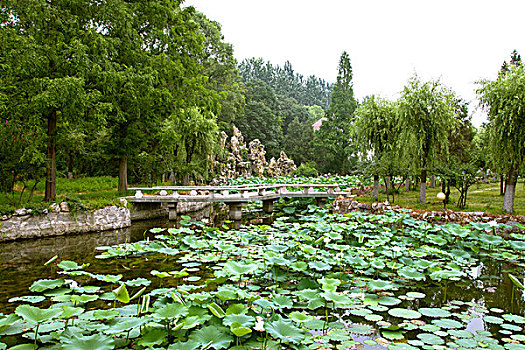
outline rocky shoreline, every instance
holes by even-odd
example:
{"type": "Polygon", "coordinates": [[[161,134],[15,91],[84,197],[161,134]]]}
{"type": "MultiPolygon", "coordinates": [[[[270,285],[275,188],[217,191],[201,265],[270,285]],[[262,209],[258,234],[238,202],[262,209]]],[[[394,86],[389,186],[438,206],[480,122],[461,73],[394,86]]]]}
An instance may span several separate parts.
{"type": "MultiPolygon", "coordinates": [[[[96,210],[71,211],[67,203],[63,202],[52,206],[45,214],[35,213],[30,209],[21,208],[16,210],[11,216],[4,215],[0,221],[0,242],[11,241],[15,240],[55,236],[121,229],[131,226],[132,221],[146,220],[156,218],[168,217],[168,206],[160,206],[156,208],[135,208],[129,209],[124,201],[123,206],[112,206],[96,210]]],[[[177,210],[180,215],[200,210],[212,205],[209,203],[181,203],[177,210]]]]}

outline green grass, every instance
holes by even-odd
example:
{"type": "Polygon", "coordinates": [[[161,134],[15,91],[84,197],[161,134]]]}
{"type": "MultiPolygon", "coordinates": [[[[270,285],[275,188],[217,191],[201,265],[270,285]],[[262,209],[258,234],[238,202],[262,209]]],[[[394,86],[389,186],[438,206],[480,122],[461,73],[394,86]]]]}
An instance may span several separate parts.
{"type": "MultiPolygon", "coordinates": [[[[89,177],[74,179],[57,178],[57,198],[56,202],[60,202],[64,201],[69,202],[72,209],[99,209],[111,205],[116,205],[120,204],[119,198],[123,195],[117,191],[118,179],[107,176],[102,177],[89,177]]],[[[44,196],[45,182],[40,182],[37,186],[31,202],[28,202],[30,193],[29,188],[24,191],[20,205],[14,205],[12,201],[12,194],[0,193],[0,215],[9,214],[21,207],[30,208],[38,212],[42,212],[42,210],[49,207],[50,203],[44,203],[44,196]]],[[[16,189],[14,196],[17,204],[19,200],[21,187],[19,184],[16,189]]]]}
{"type": "MultiPolygon", "coordinates": [[[[455,188],[451,188],[450,201],[447,208],[455,211],[484,212],[494,214],[502,214],[503,196],[499,196],[499,182],[485,184],[481,183],[471,186],[468,192],[467,203],[466,208],[461,209],[456,206],[457,201],[459,197],[459,193],[455,188]]],[[[419,189],[408,192],[404,192],[404,185],[400,187],[400,192],[396,194],[394,204],[409,208],[418,210],[422,209],[427,210],[441,210],[444,204],[436,198],[437,193],[441,191],[441,187],[431,188],[427,186],[426,201],[426,205],[423,206],[419,204],[419,189]]],[[[515,215],[525,215],[525,183],[521,180],[516,187],[515,201],[514,204],[515,215]]],[[[362,202],[372,203],[374,201],[371,195],[357,198],[355,199],[362,202]]],[[[383,202],[387,199],[385,193],[380,191],[379,200],[383,202]]]]}

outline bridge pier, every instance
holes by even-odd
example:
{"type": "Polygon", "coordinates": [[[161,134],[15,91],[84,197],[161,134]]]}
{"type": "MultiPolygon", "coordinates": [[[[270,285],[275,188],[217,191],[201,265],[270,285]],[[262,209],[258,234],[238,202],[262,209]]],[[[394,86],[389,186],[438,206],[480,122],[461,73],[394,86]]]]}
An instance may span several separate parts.
{"type": "Polygon", "coordinates": [[[273,221],[273,204],[274,200],[273,199],[269,199],[267,200],[263,200],[263,210],[265,214],[267,214],[265,218],[263,219],[263,223],[267,225],[271,224],[273,221]]]}
{"type": "Polygon", "coordinates": [[[233,228],[235,229],[239,229],[241,225],[242,215],[242,209],[243,203],[241,202],[235,202],[227,204],[229,205],[229,217],[233,222],[233,228]]]}
{"type": "Polygon", "coordinates": [[[169,218],[170,221],[176,221],[177,219],[177,208],[178,202],[172,202],[168,204],[168,208],[169,218]]]}

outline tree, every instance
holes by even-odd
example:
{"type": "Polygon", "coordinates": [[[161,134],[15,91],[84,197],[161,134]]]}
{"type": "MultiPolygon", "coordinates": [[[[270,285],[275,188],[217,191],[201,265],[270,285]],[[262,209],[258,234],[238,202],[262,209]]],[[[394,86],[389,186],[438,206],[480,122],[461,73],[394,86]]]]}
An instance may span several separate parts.
{"type": "Polygon", "coordinates": [[[357,104],[353,94],[352,73],[352,68],[349,56],[345,50],[340,58],[338,69],[338,77],[331,96],[330,106],[326,113],[327,121],[324,122],[319,130],[315,135],[315,143],[317,158],[323,172],[335,172],[344,174],[349,170],[350,158],[354,153],[355,149],[352,138],[352,130],[351,126],[354,119],[354,114],[357,104]]]}
{"type": "Polygon", "coordinates": [[[246,83],[246,104],[244,116],[237,118],[236,125],[244,136],[247,143],[255,139],[259,139],[265,147],[268,157],[278,157],[282,142],[282,131],[281,127],[282,123],[279,113],[279,102],[272,89],[269,85],[260,80],[255,79],[246,83]]]}
{"type": "Polygon", "coordinates": [[[370,153],[374,166],[372,173],[374,177],[374,186],[373,195],[376,200],[378,199],[379,176],[383,169],[385,175],[392,175],[390,164],[398,160],[397,153],[398,127],[398,113],[396,103],[373,96],[366,98],[356,112],[356,136],[360,145],[361,152],[365,158],[370,153]]]}
{"type": "Polygon", "coordinates": [[[284,149],[286,153],[295,163],[298,166],[303,163],[313,160],[313,151],[312,147],[313,139],[313,131],[311,123],[308,119],[305,121],[295,117],[289,125],[288,128],[288,132],[284,137],[284,149]]]}
{"type": "MultiPolygon", "coordinates": [[[[1,56],[2,69],[0,69],[2,94],[7,97],[6,107],[2,112],[2,117],[31,130],[38,130],[46,135],[46,172],[45,201],[53,201],[56,197],[56,161],[57,125],[68,121],[73,123],[78,118],[85,118],[96,109],[92,106],[97,99],[98,92],[92,89],[88,83],[90,71],[96,71],[101,69],[97,62],[91,58],[99,36],[96,25],[92,20],[92,3],[86,0],[56,1],[31,0],[22,2],[14,0],[4,0],[0,17],[1,56]]],[[[36,148],[34,152],[42,152],[36,148]]]]}
{"type": "Polygon", "coordinates": [[[451,101],[452,93],[437,81],[422,82],[417,76],[413,76],[405,86],[401,94],[400,103],[400,121],[401,137],[411,161],[421,173],[420,204],[425,205],[427,171],[433,167],[439,153],[443,156],[448,155],[448,131],[452,123],[451,118],[454,112],[451,101]]]}
{"type": "Polygon", "coordinates": [[[479,81],[481,86],[477,91],[482,105],[488,113],[489,123],[487,127],[490,149],[494,166],[500,171],[506,174],[505,192],[502,210],[511,214],[514,210],[515,190],[519,171],[525,160],[525,115],[525,70],[522,64],[517,65],[509,65],[508,72],[500,74],[495,81],[479,81]]]}

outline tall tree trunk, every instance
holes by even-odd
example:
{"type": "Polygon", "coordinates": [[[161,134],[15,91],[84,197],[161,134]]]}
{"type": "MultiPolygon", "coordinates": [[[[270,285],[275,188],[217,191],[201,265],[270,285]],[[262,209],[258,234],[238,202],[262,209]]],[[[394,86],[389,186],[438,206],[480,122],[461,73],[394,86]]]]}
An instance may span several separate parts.
{"type": "Polygon", "coordinates": [[[48,133],[47,158],[46,175],[45,192],[44,201],[48,202],[56,200],[56,138],[57,118],[57,114],[56,110],[52,110],[48,116],[48,133]]]}
{"type": "Polygon", "coordinates": [[[422,170],[421,172],[421,176],[420,195],[420,203],[421,205],[425,205],[426,203],[426,184],[427,174],[427,170],[422,170]]]}
{"type": "Polygon", "coordinates": [[[514,212],[514,204],[515,192],[517,180],[517,174],[516,167],[512,167],[509,171],[507,175],[505,187],[505,191],[503,205],[502,209],[504,213],[505,212],[510,214],[514,212]]]}
{"type": "Polygon", "coordinates": [[[120,192],[127,191],[127,162],[128,156],[126,155],[127,156],[122,156],[119,160],[119,174],[118,191],[120,192]]]}
{"type": "Polygon", "coordinates": [[[405,181],[405,192],[409,192],[410,190],[410,176],[407,175],[407,177],[405,181]]]}
{"type": "Polygon", "coordinates": [[[67,178],[69,179],[73,179],[73,157],[72,153],[69,153],[68,156],[68,173],[67,178]]]}
{"type": "Polygon", "coordinates": [[[374,175],[374,181],[373,194],[373,198],[376,200],[378,200],[379,192],[379,175],[374,175]]]}
{"type": "Polygon", "coordinates": [[[430,186],[431,188],[435,188],[436,186],[435,175],[431,175],[431,181],[430,186]]]}

